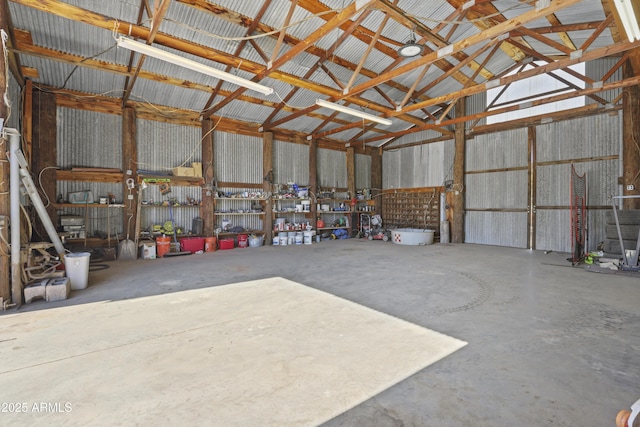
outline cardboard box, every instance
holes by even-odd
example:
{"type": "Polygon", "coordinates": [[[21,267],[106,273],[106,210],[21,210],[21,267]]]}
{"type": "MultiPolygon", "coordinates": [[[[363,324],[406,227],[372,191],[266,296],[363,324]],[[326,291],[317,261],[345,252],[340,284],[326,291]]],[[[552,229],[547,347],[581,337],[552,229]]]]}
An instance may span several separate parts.
{"type": "Polygon", "coordinates": [[[173,168],[172,173],[173,171],[173,176],[175,176],[194,177],[194,169],[191,167],[175,167],[177,168],[173,168]]]}
{"type": "Polygon", "coordinates": [[[203,174],[202,163],[198,162],[194,162],[192,163],[192,167],[194,170],[194,176],[197,177],[203,177],[203,174]]]}

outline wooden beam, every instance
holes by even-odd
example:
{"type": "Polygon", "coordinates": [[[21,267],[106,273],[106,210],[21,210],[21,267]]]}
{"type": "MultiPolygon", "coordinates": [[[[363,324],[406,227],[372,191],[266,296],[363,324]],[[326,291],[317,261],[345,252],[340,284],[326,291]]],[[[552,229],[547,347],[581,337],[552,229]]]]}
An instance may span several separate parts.
{"type": "MultiPolygon", "coordinates": [[[[9,236],[9,220],[11,215],[10,192],[10,165],[9,160],[6,154],[10,151],[9,143],[7,138],[0,138],[0,214],[3,218],[3,225],[0,230],[0,234],[3,239],[0,243],[0,304],[11,302],[11,279],[10,272],[12,268],[10,260],[10,247],[4,243],[10,241],[9,236]]],[[[4,71],[8,65],[5,61],[5,54],[0,54],[0,80],[0,119],[2,123],[0,130],[7,125],[6,121],[9,116],[9,106],[5,101],[9,96],[6,90],[10,76],[4,71]]],[[[9,9],[5,0],[0,0],[0,9],[3,13],[0,16],[0,29],[7,31],[9,27],[4,12],[9,9]]],[[[5,308],[0,305],[0,312],[5,308]]]]}
{"type": "MultiPolygon", "coordinates": [[[[262,187],[264,192],[269,195],[273,192],[274,177],[273,160],[273,135],[270,131],[263,134],[263,166],[262,170],[263,178],[263,182],[262,187]]],[[[263,230],[265,233],[266,245],[272,244],[273,240],[273,210],[271,197],[268,197],[265,203],[265,214],[263,226],[263,230]]]]}
{"type": "Polygon", "coordinates": [[[484,41],[499,37],[527,23],[577,3],[581,0],[553,0],[549,6],[540,10],[535,9],[524,13],[516,18],[513,18],[489,28],[482,32],[471,36],[466,39],[452,44],[444,48],[426,55],[407,64],[369,80],[357,86],[350,90],[348,95],[358,94],[366,90],[409,72],[419,67],[426,65],[444,57],[450,56],[461,51],[484,41]]]}
{"type": "MultiPolygon", "coordinates": [[[[368,6],[376,0],[364,0],[357,2],[353,2],[338,13],[325,24],[293,46],[277,59],[268,63],[268,67],[258,72],[252,80],[259,81],[279,70],[279,68],[307,49],[313,46],[314,43],[334,30],[364,8],[368,6]]],[[[247,90],[242,86],[229,96],[216,104],[215,109],[208,110],[203,116],[205,118],[212,113],[221,109],[247,90]]]]}
{"type": "MultiPolygon", "coordinates": [[[[628,196],[640,196],[640,107],[640,83],[637,85],[629,86],[624,89],[623,104],[623,127],[622,131],[623,145],[622,149],[623,169],[623,174],[622,178],[623,186],[623,195],[628,196]],[[630,185],[634,185],[633,191],[626,188],[630,185]]],[[[630,199],[623,199],[623,209],[640,209],[640,198],[634,198],[630,199]]],[[[631,65],[628,61],[623,67],[623,73],[625,77],[633,76],[634,73],[631,65]]]]}
{"type": "MultiPolygon", "coordinates": [[[[453,217],[453,223],[451,226],[451,239],[452,243],[464,243],[464,237],[465,196],[466,187],[465,189],[466,139],[464,121],[455,125],[455,149],[453,171],[453,195],[452,199],[453,217]]],[[[461,98],[456,104],[456,116],[465,116],[465,99],[461,98]]]]}
{"type": "Polygon", "coordinates": [[[133,240],[137,242],[139,236],[136,232],[139,226],[138,207],[138,199],[140,196],[136,184],[138,183],[137,172],[137,137],[136,114],[134,108],[128,107],[123,109],[122,116],[122,170],[123,174],[121,180],[124,207],[122,213],[123,216],[122,223],[126,230],[127,240],[133,235],[133,240]],[[132,178],[134,187],[130,190],[127,180],[132,178]],[[131,170],[131,174],[126,173],[131,170]],[[132,198],[127,197],[131,194],[132,198]]]}
{"type": "Polygon", "coordinates": [[[318,217],[317,208],[318,182],[317,161],[317,142],[313,137],[309,141],[309,189],[311,197],[311,204],[310,208],[312,221],[311,223],[313,228],[317,230],[317,215],[318,217]]]}
{"type": "Polygon", "coordinates": [[[371,153],[371,174],[370,183],[371,187],[370,192],[375,204],[375,212],[379,214],[381,213],[382,204],[379,195],[382,191],[383,185],[383,162],[382,149],[374,149],[371,153]]]}
{"type": "MultiPolygon", "coordinates": [[[[31,168],[31,173],[37,176],[46,168],[57,168],[57,117],[56,94],[39,90],[34,92],[33,101],[34,112],[33,113],[33,152],[31,168]]],[[[57,212],[53,204],[56,200],[56,179],[45,179],[41,181],[42,183],[42,191],[51,203],[47,207],[47,212],[53,223],[57,225],[57,212]]],[[[43,236],[47,235],[46,231],[39,220],[33,224],[39,235],[43,236]]],[[[49,176],[56,176],[52,174],[49,176]]]]}
{"type": "Polygon", "coordinates": [[[202,128],[201,154],[204,184],[201,194],[200,216],[203,220],[203,232],[205,237],[211,237],[215,235],[215,217],[214,213],[215,207],[215,195],[212,187],[212,183],[215,176],[214,171],[215,157],[214,142],[214,128],[212,120],[202,120],[202,128]]]}
{"type": "Polygon", "coordinates": [[[527,184],[528,196],[528,205],[527,209],[528,213],[527,220],[528,224],[527,229],[528,237],[527,235],[528,249],[536,250],[536,229],[537,181],[537,149],[536,126],[529,126],[527,129],[528,165],[528,180],[527,184]]]}
{"type": "MultiPolygon", "coordinates": [[[[635,48],[637,43],[622,42],[613,45],[593,50],[585,53],[580,57],[574,59],[570,58],[555,61],[546,65],[524,71],[515,75],[502,77],[491,82],[492,87],[505,85],[513,82],[523,80],[538,75],[544,74],[554,70],[567,68],[575,64],[617,54],[635,48]]],[[[475,85],[446,95],[433,98],[428,101],[424,101],[409,105],[402,109],[402,112],[407,112],[447,102],[458,98],[462,96],[468,96],[483,92],[487,90],[488,84],[475,85]]],[[[391,115],[400,114],[399,112],[395,112],[391,115]]]]}
{"type": "Polygon", "coordinates": [[[346,160],[347,182],[347,188],[349,195],[349,199],[350,199],[356,196],[355,171],[355,147],[349,145],[346,152],[346,160]]]}

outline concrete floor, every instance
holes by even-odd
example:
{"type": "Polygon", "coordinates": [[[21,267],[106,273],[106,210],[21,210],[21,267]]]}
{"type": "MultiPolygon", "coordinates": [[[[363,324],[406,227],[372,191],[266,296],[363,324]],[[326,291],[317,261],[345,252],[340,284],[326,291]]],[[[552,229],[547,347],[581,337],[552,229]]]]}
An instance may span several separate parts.
{"type": "MultiPolygon", "coordinates": [[[[627,408],[640,397],[640,276],[594,273],[566,262],[567,254],[473,245],[438,244],[420,247],[400,246],[378,241],[346,240],[299,246],[238,249],[185,257],[107,263],[110,267],[102,270],[92,267],[88,289],[73,292],[69,300],[52,303],[37,301],[17,310],[27,318],[30,312],[100,301],[129,299],[278,276],[316,288],[399,318],[468,342],[467,346],[326,423],[330,426],[613,426],[617,411],[627,408]]],[[[25,380],[38,382],[24,369],[25,380]]]]}

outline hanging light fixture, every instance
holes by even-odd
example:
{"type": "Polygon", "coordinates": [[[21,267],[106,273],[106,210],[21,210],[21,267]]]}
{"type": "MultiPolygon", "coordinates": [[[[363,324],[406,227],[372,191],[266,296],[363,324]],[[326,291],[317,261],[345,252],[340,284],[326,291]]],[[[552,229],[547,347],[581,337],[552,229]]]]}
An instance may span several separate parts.
{"type": "Polygon", "coordinates": [[[421,54],[424,49],[424,45],[417,44],[415,34],[413,30],[412,31],[409,40],[402,46],[398,49],[398,53],[400,56],[408,58],[417,56],[417,55],[421,54]]]}
{"type": "MultiPolygon", "coordinates": [[[[625,31],[630,42],[636,40],[640,40],[640,29],[636,12],[640,12],[640,11],[634,11],[634,7],[631,0],[614,0],[614,4],[621,20],[625,31]]],[[[635,6],[639,8],[639,5],[635,6]]]]}
{"type": "Polygon", "coordinates": [[[334,110],[372,121],[385,125],[391,125],[392,121],[388,119],[383,118],[370,114],[337,104],[328,101],[317,99],[316,101],[316,105],[323,107],[329,108],[334,110]]]}
{"type": "Polygon", "coordinates": [[[254,82],[197,62],[180,56],[125,37],[119,36],[116,41],[118,46],[149,56],[204,74],[256,91],[265,95],[269,95],[273,93],[274,89],[254,82]]]}

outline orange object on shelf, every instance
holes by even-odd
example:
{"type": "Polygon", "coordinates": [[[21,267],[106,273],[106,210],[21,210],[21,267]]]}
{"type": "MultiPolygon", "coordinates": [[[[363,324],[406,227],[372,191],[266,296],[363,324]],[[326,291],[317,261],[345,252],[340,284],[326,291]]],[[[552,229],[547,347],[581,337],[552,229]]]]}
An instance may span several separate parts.
{"type": "Polygon", "coordinates": [[[326,227],[325,226],[324,220],[323,220],[320,218],[317,219],[317,220],[316,226],[318,229],[326,227]]]}

